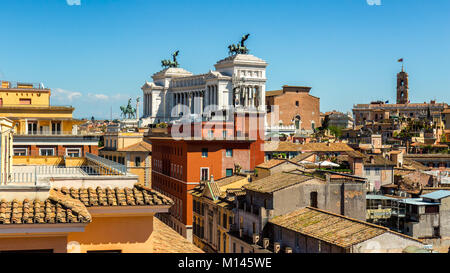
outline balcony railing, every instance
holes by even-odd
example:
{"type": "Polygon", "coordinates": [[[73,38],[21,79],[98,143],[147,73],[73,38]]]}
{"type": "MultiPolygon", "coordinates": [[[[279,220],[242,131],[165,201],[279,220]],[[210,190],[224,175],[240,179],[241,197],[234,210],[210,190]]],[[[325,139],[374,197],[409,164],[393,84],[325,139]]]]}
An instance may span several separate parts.
{"type": "Polygon", "coordinates": [[[128,174],[127,167],[126,165],[123,165],[116,162],[90,153],[86,153],[86,158],[99,166],[112,170],[122,175],[126,175],[128,174]]]}
{"type": "Polygon", "coordinates": [[[30,185],[35,185],[48,180],[48,178],[57,177],[75,177],[98,176],[111,176],[124,175],[112,167],[98,166],[93,165],[87,166],[68,167],[62,166],[54,166],[40,165],[38,166],[14,166],[13,169],[6,181],[1,181],[3,185],[7,185],[14,184],[18,185],[25,184],[30,185]]]}
{"type": "Polygon", "coordinates": [[[19,89],[46,89],[43,84],[44,83],[28,83],[24,82],[8,81],[0,81],[0,88],[19,89]]]}
{"type": "Polygon", "coordinates": [[[18,136],[87,136],[96,135],[95,133],[91,133],[78,131],[29,131],[27,132],[16,133],[13,135],[18,136]]]}

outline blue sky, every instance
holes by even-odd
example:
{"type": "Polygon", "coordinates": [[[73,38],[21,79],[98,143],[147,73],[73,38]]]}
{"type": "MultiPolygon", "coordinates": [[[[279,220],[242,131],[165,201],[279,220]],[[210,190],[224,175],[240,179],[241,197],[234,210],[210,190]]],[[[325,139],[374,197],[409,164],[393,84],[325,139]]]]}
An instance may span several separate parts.
{"type": "Polygon", "coordinates": [[[337,110],[349,111],[355,103],[364,103],[374,100],[395,100],[395,76],[402,66],[396,61],[403,56],[405,67],[410,76],[410,98],[412,102],[423,102],[432,99],[449,103],[450,75],[450,0],[380,0],[382,5],[369,5],[367,0],[247,0],[171,1],[127,0],[1,0],[0,5],[0,79],[31,82],[42,82],[52,90],[52,103],[56,105],[72,105],[76,108],[75,117],[109,118],[111,106],[114,119],[120,115],[119,106],[127,103],[127,99],[142,95],[140,88],[151,75],[161,69],[160,60],[168,58],[173,51],[180,50],[179,61],[182,67],[194,73],[204,73],[210,70],[217,61],[227,56],[227,46],[238,41],[244,33],[252,34],[247,42],[252,54],[264,59],[269,63],[267,70],[267,90],[279,89],[283,84],[312,86],[311,94],[321,98],[321,111],[337,110]]]}

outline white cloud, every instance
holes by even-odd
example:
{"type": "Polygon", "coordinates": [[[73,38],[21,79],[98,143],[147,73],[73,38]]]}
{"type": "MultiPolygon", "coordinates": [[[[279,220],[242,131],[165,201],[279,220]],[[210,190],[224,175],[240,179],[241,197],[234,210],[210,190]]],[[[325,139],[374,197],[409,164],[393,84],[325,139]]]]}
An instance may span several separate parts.
{"type": "Polygon", "coordinates": [[[82,97],[82,94],[79,92],[70,91],[59,88],[56,88],[51,96],[57,100],[62,101],[67,101],[72,102],[73,99],[76,99],[82,97]]]}
{"type": "Polygon", "coordinates": [[[100,100],[109,100],[109,96],[102,94],[93,94],[89,93],[88,96],[88,97],[100,100]]]}
{"type": "Polygon", "coordinates": [[[81,0],[66,0],[67,4],[71,6],[77,5],[78,6],[82,5],[81,4],[81,0]]]}

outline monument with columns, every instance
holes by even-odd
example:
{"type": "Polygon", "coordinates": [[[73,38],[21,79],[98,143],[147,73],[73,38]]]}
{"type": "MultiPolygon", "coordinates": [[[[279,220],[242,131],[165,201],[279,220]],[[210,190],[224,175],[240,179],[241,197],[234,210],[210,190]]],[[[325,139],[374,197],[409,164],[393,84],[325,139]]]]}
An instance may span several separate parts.
{"type": "Polygon", "coordinates": [[[146,81],[142,87],[143,95],[143,111],[142,126],[179,120],[183,118],[196,117],[204,120],[210,118],[212,113],[227,110],[265,112],[266,69],[267,63],[263,60],[247,53],[249,52],[244,46],[245,50],[230,50],[230,56],[215,63],[215,71],[196,75],[176,65],[169,66],[152,76],[153,82],[146,81]]]}

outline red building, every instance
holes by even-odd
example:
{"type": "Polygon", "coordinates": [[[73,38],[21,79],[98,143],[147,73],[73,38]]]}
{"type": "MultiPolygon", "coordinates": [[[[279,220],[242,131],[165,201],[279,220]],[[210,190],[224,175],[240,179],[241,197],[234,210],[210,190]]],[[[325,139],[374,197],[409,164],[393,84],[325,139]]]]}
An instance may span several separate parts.
{"type": "MultiPolygon", "coordinates": [[[[173,137],[174,133],[169,137],[150,137],[153,149],[152,162],[152,188],[172,198],[176,204],[170,209],[170,215],[160,214],[160,219],[190,240],[192,239],[192,229],[193,209],[192,196],[187,192],[195,187],[202,181],[209,180],[212,176],[215,180],[232,175],[237,171],[244,172],[251,172],[258,165],[264,162],[263,137],[264,130],[250,129],[251,117],[247,116],[240,118],[236,118],[231,122],[207,122],[197,123],[185,126],[178,132],[187,131],[184,129],[193,129],[182,137],[173,137]]],[[[256,124],[263,124],[263,117],[256,124]]]]}

